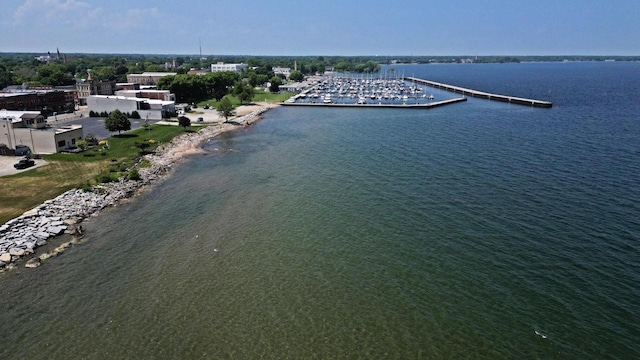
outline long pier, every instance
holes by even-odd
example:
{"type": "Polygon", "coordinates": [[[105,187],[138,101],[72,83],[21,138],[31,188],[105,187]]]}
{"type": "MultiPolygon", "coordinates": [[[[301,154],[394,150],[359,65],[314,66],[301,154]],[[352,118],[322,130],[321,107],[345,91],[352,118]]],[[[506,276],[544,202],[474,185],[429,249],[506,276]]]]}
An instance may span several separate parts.
{"type": "Polygon", "coordinates": [[[413,77],[406,77],[405,80],[437,88],[456,93],[459,93],[473,97],[510,103],[520,105],[544,108],[550,108],[553,106],[552,102],[516,97],[496,94],[488,93],[466,88],[440,83],[413,77]]]}
{"type": "Polygon", "coordinates": [[[421,109],[425,109],[437,107],[460,102],[467,101],[466,97],[461,97],[423,104],[385,104],[379,103],[363,104],[351,103],[353,104],[343,103],[305,103],[289,102],[286,101],[280,104],[286,106],[304,106],[331,107],[354,108],[398,108],[421,109]]]}

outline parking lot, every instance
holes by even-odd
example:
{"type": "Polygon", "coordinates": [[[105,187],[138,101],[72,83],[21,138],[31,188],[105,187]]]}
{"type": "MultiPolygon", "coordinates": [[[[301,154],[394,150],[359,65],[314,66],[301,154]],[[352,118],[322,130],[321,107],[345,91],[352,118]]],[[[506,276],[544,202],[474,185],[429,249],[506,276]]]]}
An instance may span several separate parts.
{"type": "Polygon", "coordinates": [[[12,175],[21,172],[27,171],[47,164],[46,160],[40,159],[34,159],[35,163],[35,166],[30,167],[26,169],[16,170],[13,165],[19,162],[19,160],[24,159],[24,157],[18,156],[0,156],[0,177],[3,176],[12,175]]]}

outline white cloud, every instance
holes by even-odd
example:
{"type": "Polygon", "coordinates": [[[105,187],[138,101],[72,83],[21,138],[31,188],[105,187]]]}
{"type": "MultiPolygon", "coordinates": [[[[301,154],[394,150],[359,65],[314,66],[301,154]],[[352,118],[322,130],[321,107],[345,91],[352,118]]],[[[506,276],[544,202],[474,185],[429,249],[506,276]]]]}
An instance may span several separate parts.
{"type": "Polygon", "coordinates": [[[164,17],[162,13],[158,9],[154,7],[155,8],[143,9],[129,9],[123,17],[123,21],[118,26],[125,29],[129,29],[136,28],[136,29],[145,28],[151,26],[157,26],[164,17]]]}
{"type": "Polygon", "coordinates": [[[88,3],[76,0],[27,0],[14,12],[13,21],[14,25],[22,25],[28,23],[44,23],[49,24],[54,22],[65,23],[73,22],[73,20],[83,16],[91,7],[88,3]]]}

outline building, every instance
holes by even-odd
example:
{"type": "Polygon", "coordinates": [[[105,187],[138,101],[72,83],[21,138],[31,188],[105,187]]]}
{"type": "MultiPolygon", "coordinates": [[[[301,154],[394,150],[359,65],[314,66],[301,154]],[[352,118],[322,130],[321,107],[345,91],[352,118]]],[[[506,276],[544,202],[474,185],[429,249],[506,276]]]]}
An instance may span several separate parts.
{"type": "Polygon", "coordinates": [[[211,72],[207,69],[199,69],[191,68],[187,73],[187,74],[192,75],[205,75],[211,72]]]}
{"type": "Polygon", "coordinates": [[[137,83],[141,85],[153,85],[153,86],[157,85],[159,79],[166,76],[176,75],[178,73],[172,72],[146,72],[139,74],[127,74],[127,82],[132,83],[137,83]]]}
{"type": "Polygon", "coordinates": [[[85,82],[77,83],[76,86],[78,97],[78,101],[79,105],[86,105],[86,100],[88,96],[95,95],[113,95],[116,90],[116,81],[93,81],[90,76],[85,82]]]}
{"type": "Polygon", "coordinates": [[[239,74],[247,70],[247,65],[243,63],[237,64],[227,64],[220,62],[219,62],[215,64],[211,64],[211,72],[216,72],[231,71],[235,72],[239,74]]]}
{"type": "MultiPolygon", "coordinates": [[[[140,85],[136,83],[116,83],[116,91],[123,90],[140,90],[140,85]]],[[[101,94],[97,94],[95,95],[99,95],[101,94]]]]}
{"type": "Polygon", "coordinates": [[[16,111],[39,111],[46,115],[50,115],[55,112],[59,113],[72,112],[75,110],[75,102],[77,94],[75,90],[61,90],[49,88],[42,88],[38,89],[18,87],[10,87],[0,92],[0,109],[16,111]]]}
{"type": "Polygon", "coordinates": [[[122,90],[116,91],[116,96],[143,98],[159,100],[166,101],[171,101],[175,102],[175,94],[171,94],[169,90],[158,90],[146,89],[144,90],[122,90]]]}
{"type": "Polygon", "coordinates": [[[132,114],[136,110],[142,119],[160,120],[172,116],[175,112],[175,102],[155,99],[141,98],[133,96],[115,96],[92,95],[87,98],[87,103],[89,111],[100,113],[104,112],[109,113],[117,109],[124,113],[132,114]]]}
{"type": "Polygon", "coordinates": [[[272,71],[273,71],[275,75],[283,75],[288,79],[290,75],[291,71],[291,68],[279,67],[272,67],[272,71]]]}
{"type": "Polygon", "coordinates": [[[0,148],[8,149],[14,151],[18,145],[28,146],[32,153],[45,154],[55,153],[74,148],[77,141],[83,139],[83,132],[82,125],[69,125],[56,128],[48,127],[43,115],[36,111],[14,111],[0,110],[0,148]]]}

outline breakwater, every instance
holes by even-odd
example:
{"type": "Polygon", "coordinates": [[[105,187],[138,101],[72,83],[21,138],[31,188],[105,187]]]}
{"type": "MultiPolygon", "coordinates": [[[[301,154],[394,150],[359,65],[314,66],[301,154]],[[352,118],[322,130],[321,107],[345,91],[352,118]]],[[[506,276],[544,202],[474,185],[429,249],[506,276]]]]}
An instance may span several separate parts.
{"type": "Polygon", "coordinates": [[[468,100],[464,97],[460,97],[436,102],[421,104],[396,104],[374,103],[362,103],[364,104],[356,103],[314,103],[308,102],[304,103],[294,102],[285,102],[281,105],[290,106],[310,106],[333,107],[344,107],[351,108],[355,107],[362,108],[403,108],[424,109],[433,108],[465,101],[468,100]]]}
{"type": "Polygon", "coordinates": [[[406,80],[419,84],[425,85],[436,88],[473,97],[510,103],[534,107],[546,108],[550,108],[554,105],[552,102],[516,97],[504,95],[494,94],[461,87],[431,81],[413,77],[407,77],[406,80]]]}

